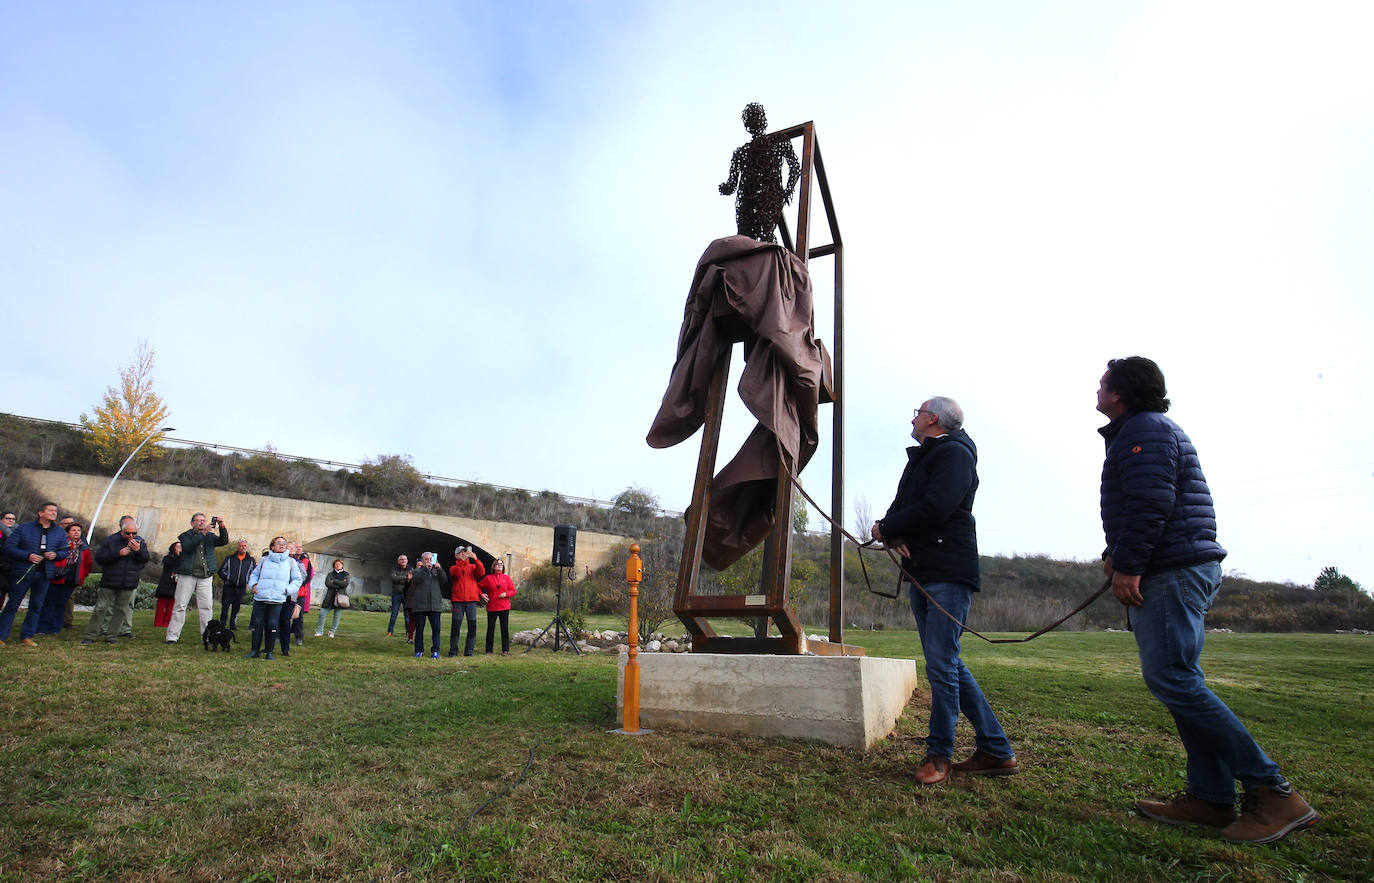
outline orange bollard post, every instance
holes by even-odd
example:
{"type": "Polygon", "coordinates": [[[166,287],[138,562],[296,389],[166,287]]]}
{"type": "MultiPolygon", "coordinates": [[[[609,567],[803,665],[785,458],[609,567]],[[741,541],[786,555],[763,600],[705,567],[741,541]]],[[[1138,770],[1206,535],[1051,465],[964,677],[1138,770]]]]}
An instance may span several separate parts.
{"type": "Polygon", "coordinates": [[[622,727],[623,733],[639,733],[640,671],[638,660],[638,587],[642,579],[642,562],[639,556],[640,548],[638,544],[632,544],[626,566],[626,578],[629,585],[628,658],[624,674],[624,701],[622,727]]]}

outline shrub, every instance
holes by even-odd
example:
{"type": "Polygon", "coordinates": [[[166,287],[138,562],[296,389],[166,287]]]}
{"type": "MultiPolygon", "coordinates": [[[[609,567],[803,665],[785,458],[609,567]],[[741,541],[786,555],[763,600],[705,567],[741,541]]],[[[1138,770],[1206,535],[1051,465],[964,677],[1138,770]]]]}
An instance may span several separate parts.
{"type": "MultiPolygon", "coordinates": [[[[76,604],[84,606],[94,606],[96,602],[100,575],[94,572],[87,579],[74,593],[73,597],[76,604]]],[[[140,582],[135,590],[133,605],[135,609],[150,609],[156,606],[156,583],[140,582]]]]}
{"type": "Polygon", "coordinates": [[[389,613],[391,608],[391,598],[390,593],[384,594],[353,594],[349,595],[350,608],[367,612],[376,612],[389,613]]]}

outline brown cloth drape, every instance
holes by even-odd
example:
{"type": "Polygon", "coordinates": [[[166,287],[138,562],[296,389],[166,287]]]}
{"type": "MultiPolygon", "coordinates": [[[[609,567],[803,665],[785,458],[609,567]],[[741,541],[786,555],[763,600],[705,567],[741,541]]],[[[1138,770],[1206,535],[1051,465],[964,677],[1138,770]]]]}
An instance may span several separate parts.
{"type": "Polygon", "coordinates": [[[727,567],[765,539],[775,524],[774,504],[779,470],[779,441],[800,474],[818,444],[818,404],[823,359],[813,331],[811,286],[806,266],[784,247],[737,235],[712,241],[699,260],[689,291],[675,361],[661,405],[646,439],[650,447],[665,448],[687,439],[704,423],[711,375],[720,349],[744,341],[746,363],[738,388],[739,395],[758,422],[739,451],[712,480],[702,560],[717,570],[727,567]]]}

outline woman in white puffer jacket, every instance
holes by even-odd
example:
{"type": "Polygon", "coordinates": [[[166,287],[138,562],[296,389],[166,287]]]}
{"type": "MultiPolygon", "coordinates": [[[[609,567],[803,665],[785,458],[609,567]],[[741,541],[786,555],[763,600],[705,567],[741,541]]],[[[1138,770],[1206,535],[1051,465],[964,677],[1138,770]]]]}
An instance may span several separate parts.
{"type": "Polygon", "coordinates": [[[248,580],[248,589],[254,598],[251,626],[251,652],[244,658],[259,658],[261,648],[265,646],[265,659],[274,659],[272,651],[281,605],[288,602],[294,604],[303,576],[295,561],[288,555],[285,537],[279,536],[273,539],[270,549],[254,569],[248,580]]]}

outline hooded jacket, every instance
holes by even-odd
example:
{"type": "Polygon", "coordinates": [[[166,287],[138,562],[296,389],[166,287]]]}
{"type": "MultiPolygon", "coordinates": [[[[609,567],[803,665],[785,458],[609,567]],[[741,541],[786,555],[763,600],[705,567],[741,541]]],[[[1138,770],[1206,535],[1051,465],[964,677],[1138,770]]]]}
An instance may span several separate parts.
{"type": "Polygon", "coordinates": [[[903,540],[912,556],[904,561],[904,568],[921,583],[952,582],[966,584],[976,592],[980,587],[980,573],[973,505],[978,486],[976,445],[961,428],[907,449],[908,459],[893,502],[879,523],[882,536],[888,541],[903,540]]]}
{"type": "Polygon", "coordinates": [[[255,600],[267,603],[283,603],[289,599],[294,601],[295,595],[302,582],[302,575],[296,561],[286,553],[273,551],[268,553],[253,571],[249,579],[249,587],[255,587],[255,600]]]}

